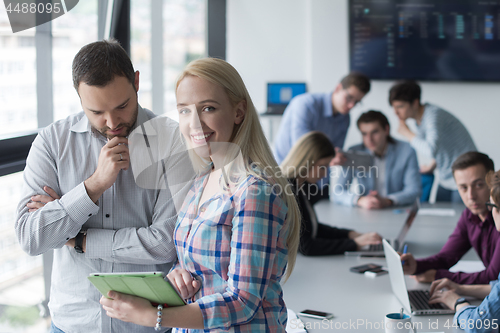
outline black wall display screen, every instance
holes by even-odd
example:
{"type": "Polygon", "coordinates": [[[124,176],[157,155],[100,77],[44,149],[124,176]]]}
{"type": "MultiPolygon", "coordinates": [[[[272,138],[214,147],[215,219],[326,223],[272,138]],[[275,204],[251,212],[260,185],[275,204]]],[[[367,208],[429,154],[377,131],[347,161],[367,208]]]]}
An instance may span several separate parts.
{"type": "Polygon", "coordinates": [[[359,71],[374,79],[405,79],[459,81],[500,81],[500,0],[349,0],[349,23],[350,67],[351,71],[359,71]]]}

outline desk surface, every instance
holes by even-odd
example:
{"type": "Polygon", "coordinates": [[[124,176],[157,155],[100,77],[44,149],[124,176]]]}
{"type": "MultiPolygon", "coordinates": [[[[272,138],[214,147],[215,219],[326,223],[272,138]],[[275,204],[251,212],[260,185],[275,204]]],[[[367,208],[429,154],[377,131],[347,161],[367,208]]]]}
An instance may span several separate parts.
{"type": "MultiPolygon", "coordinates": [[[[331,312],[335,317],[329,322],[311,319],[301,318],[310,332],[318,332],[333,329],[344,332],[384,332],[382,324],[386,313],[399,312],[402,306],[392,292],[388,275],[371,278],[348,271],[350,267],[372,262],[386,266],[385,259],[349,257],[343,255],[316,257],[306,257],[299,254],[293,274],[283,286],[286,305],[296,312],[307,309],[331,312]]],[[[386,238],[393,238],[397,236],[407,216],[406,210],[398,214],[392,209],[373,211],[335,205],[326,200],[315,205],[319,220],[326,224],[349,228],[361,232],[376,231],[386,238]]],[[[453,230],[464,207],[463,205],[442,204],[438,205],[423,205],[423,208],[452,208],[456,212],[454,217],[417,216],[406,238],[409,249],[417,258],[437,253],[453,230]]],[[[441,315],[437,316],[413,316],[413,322],[417,323],[418,332],[464,332],[451,327],[453,315],[441,315]]],[[[407,275],[406,280],[408,289],[428,289],[431,284],[420,284],[407,275]]],[[[463,259],[477,260],[478,258],[474,251],[469,251],[463,259]]]]}

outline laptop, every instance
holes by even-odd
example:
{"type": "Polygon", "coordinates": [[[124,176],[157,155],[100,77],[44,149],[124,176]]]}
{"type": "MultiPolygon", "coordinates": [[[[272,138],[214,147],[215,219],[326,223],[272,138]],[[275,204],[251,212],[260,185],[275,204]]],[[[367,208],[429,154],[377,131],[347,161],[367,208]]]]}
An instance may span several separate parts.
{"type": "Polygon", "coordinates": [[[267,83],[267,107],[266,114],[283,114],[284,111],[291,99],[298,95],[302,94],[307,92],[306,83],[267,83]]]}
{"type": "MultiPolygon", "coordinates": [[[[399,234],[396,239],[392,240],[387,240],[397,251],[402,252],[404,245],[404,241],[409,230],[413,223],[418,212],[420,205],[418,197],[410,208],[408,215],[404,224],[399,234]]],[[[382,257],[384,256],[384,249],[382,244],[378,244],[365,247],[358,251],[349,251],[345,252],[345,255],[349,256],[366,255],[370,255],[382,257]]]]}
{"type": "Polygon", "coordinates": [[[402,266],[400,256],[386,240],[383,240],[383,245],[389,273],[391,285],[393,292],[408,313],[412,313],[414,315],[428,315],[449,314],[453,314],[455,311],[446,307],[441,304],[428,304],[429,294],[428,290],[407,290],[402,266]]]}

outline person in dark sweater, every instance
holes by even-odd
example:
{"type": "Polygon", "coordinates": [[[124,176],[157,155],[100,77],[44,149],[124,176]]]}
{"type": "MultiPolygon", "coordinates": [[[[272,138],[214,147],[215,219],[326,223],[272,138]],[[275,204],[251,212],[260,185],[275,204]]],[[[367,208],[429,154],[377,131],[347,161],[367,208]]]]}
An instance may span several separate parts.
{"type": "Polygon", "coordinates": [[[318,131],[314,131],[306,134],[298,140],[280,166],[283,173],[290,181],[290,188],[296,196],[302,216],[301,232],[299,250],[303,255],[310,256],[341,254],[347,251],[354,251],[371,244],[379,244],[382,240],[381,236],[374,232],[366,233],[360,233],[353,230],[334,227],[319,223],[311,199],[318,190],[317,181],[325,177],[331,160],[335,155],[335,148],[324,134],[318,131]]]}
{"type": "Polygon", "coordinates": [[[426,258],[415,259],[411,253],[404,254],[400,257],[404,260],[403,270],[405,274],[414,275],[420,283],[429,283],[435,280],[446,278],[456,283],[463,284],[485,284],[496,279],[500,272],[500,233],[495,224],[492,213],[489,209],[487,204],[490,199],[490,189],[485,177],[494,170],[494,162],[485,154],[476,151],[472,151],[459,156],[452,164],[452,172],[458,188],[459,193],[466,207],[459,219],[454,230],[441,250],[436,254],[426,258]],[[453,272],[449,269],[456,264],[472,247],[486,268],[477,272],[453,272]]]}

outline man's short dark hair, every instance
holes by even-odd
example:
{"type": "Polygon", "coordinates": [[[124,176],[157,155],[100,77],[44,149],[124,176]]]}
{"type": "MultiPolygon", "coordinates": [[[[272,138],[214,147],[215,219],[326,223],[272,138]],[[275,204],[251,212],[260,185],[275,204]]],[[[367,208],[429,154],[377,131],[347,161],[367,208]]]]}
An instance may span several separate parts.
{"type": "MultiPolygon", "coordinates": [[[[359,130],[360,128],[360,124],[365,123],[375,123],[373,122],[379,123],[382,128],[384,129],[387,127],[391,128],[389,122],[387,118],[382,112],[375,110],[370,110],[366,112],[362,114],[361,114],[357,121],[357,126],[359,130]]],[[[389,142],[393,143],[394,139],[389,134],[387,138],[389,142]]]]}
{"type": "Polygon", "coordinates": [[[78,91],[79,84],[82,82],[88,85],[93,86],[104,87],[109,83],[117,76],[126,77],[135,89],[135,72],[129,56],[116,39],[104,40],[88,44],[81,48],[75,57],[72,64],[73,82],[75,89],[78,91]]]}
{"type": "Polygon", "coordinates": [[[490,159],[488,155],[475,151],[471,151],[461,155],[453,162],[452,167],[451,166],[453,175],[456,170],[463,170],[476,165],[483,165],[487,173],[494,170],[494,162],[490,159]]]}
{"type": "Polygon", "coordinates": [[[356,72],[352,72],[343,78],[340,83],[345,90],[351,86],[355,86],[358,89],[364,94],[366,94],[370,91],[371,87],[370,81],[368,77],[363,74],[356,72]]]}
{"type": "Polygon", "coordinates": [[[420,103],[421,95],[421,89],[417,82],[410,80],[402,81],[397,83],[390,89],[389,96],[389,103],[391,106],[394,101],[403,101],[407,102],[412,103],[417,99],[420,103]]]}

